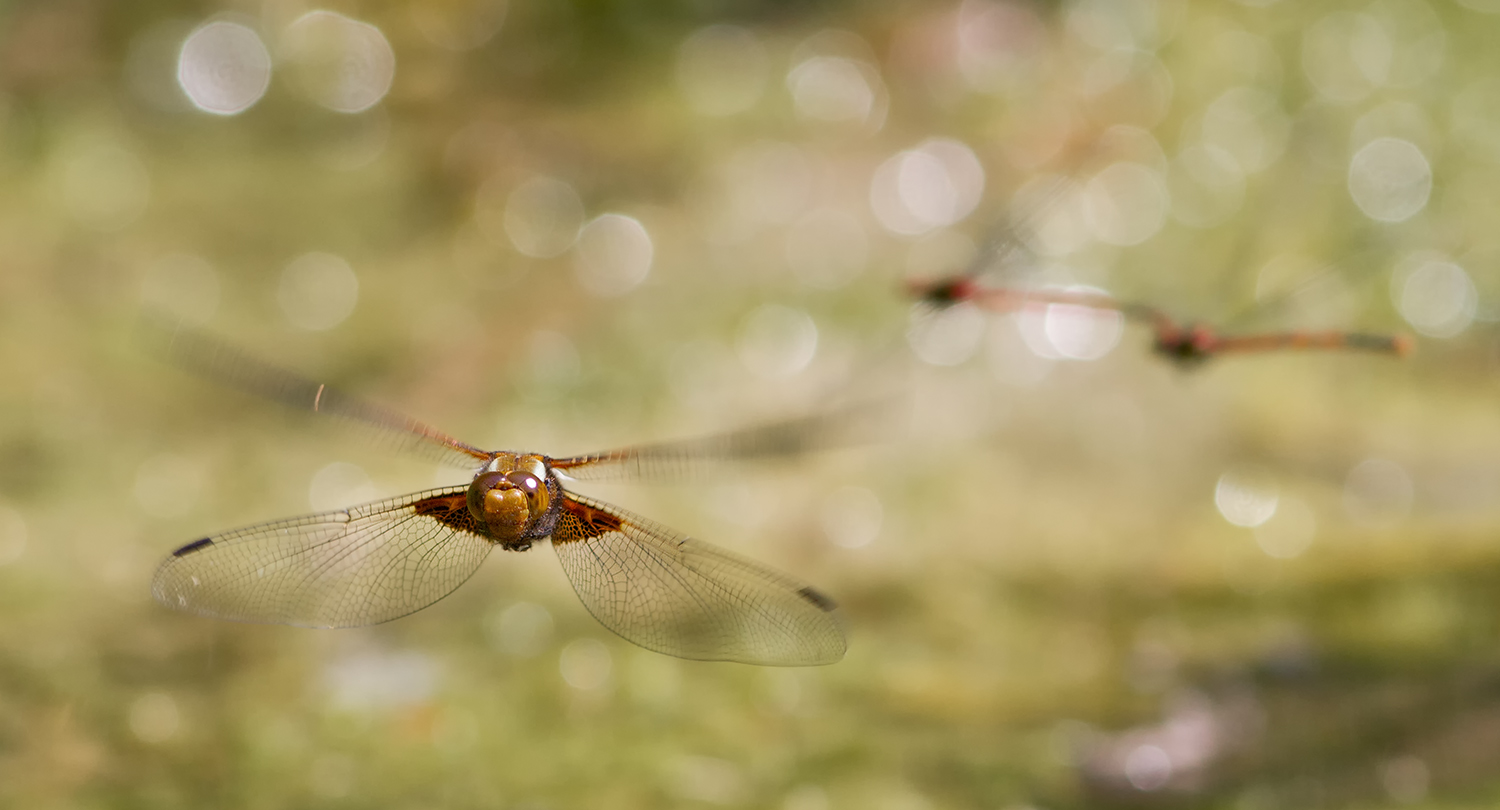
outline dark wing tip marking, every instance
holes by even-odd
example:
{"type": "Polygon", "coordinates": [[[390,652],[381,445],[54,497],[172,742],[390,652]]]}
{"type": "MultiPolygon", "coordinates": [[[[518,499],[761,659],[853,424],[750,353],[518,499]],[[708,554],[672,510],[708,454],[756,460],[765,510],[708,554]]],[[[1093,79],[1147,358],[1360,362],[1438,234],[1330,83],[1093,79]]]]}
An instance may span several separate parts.
{"type": "Polygon", "coordinates": [[[209,538],[203,538],[185,545],[173,552],[173,557],[182,557],[210,546],[213,545],[213,540],[209,538]]]}
{"type": "Polygon", "coordinates": [[[798,595],[824,612],[832,612],[837,608],[837,604],[829,597],[809,586],[801,588],[797,592],[798,595]]]}

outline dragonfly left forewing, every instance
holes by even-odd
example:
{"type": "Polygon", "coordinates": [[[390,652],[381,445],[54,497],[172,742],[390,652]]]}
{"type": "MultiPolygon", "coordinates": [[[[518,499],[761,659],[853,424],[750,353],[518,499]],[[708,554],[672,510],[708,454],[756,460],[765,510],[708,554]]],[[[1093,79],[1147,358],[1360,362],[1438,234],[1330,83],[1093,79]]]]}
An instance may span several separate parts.
{"type": "Polygon", "coordinates": [[[465,487],[434,490],[339,511],[256,525],[197,540],[180,548],[161,565],[153,581],[153,595],[170,607],[217,618],[318,627],[353,627],[379,623],[404,616],[440,600],[470,577],[486,557],[492,545],[475,524],[465,504],[465,487]]]}
{"type": "Polygon", "coordinates": [[[548,467],[573,480],[629,480],[677,481],[701,479],[721,474],[728,466],[744,462],[794,458],[809,453],[851,447],[887,439],[900,423],[900,410],[905,401],[899,398],[878,398],[745,429],[689,439],[657,443],[549,460],[548,467]]]}
{"type": "Polygon", "coordinates": [[[585,607],[610,630],[647,649],[689,659],[792,666],[834,663],[843,657],[847,644],[832,600],[811,587],[757,563],[684,536],[612,506],[568,493],[562,502],[552,541],[563,567],[585,607]]]}

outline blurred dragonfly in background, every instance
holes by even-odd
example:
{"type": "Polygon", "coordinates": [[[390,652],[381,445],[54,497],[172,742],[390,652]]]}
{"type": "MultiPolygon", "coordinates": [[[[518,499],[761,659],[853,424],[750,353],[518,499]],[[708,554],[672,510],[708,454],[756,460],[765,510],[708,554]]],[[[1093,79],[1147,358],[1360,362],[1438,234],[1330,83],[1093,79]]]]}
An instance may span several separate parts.
{"type": "Polygon", "coordinates": [[[1150,326],[1153,334],[1152,350],[1182,367],[1194,366],[1214,357],[1230,354],[1257,353],[1284,350],[1347,350],[1406,356],[1413,350],[1413,340],[1406,334],[1382,334],[1337,330],[1290,330],[1227,334],[1208,324],[1181,322],[1155,306],[1137,302],[1123,301],[1103,292],[1059,288],[987,287],[969,274],[934,281],[911,282],[908,292],[919,300],[941,307],[967,302],[989,311],[1004,313],[1017,313],[1034,306],[1066,306],[1120,312],[1126,319],[1150,326]]]}
{"type": "Polygon", "coordinates": [[[802,418],[710,437],[561,458],[535,453],[483,450],[404,416],[364,402],[251,357],[218,339],[185,329],[162,331],[163,351],[176,364],[230,386],[298,407],[341,417],[378,431],[404,448],[475,470],[471,484],[435,489],[336,511],[263,523],[195,540],[176,550],[158,569],[152,586],[155,597],[166,606],[215,618],[327,628],[370,625],[399,618],[435,603],[470,578],[493,548],[522,552],[548,538],[584,607],[605,627],[641,647],[681,658],[789,666],[828,664],[842,659],[847,645],[833,600],[819,591],[788,576],[605,503],[569,491],[565,479],[661,479],[691,475],[722,462],[790,455],[846,442],[862,421],[857,410],[802,418]]]}
{"type": "MultiPolygon", "coordinates": [[[[1037,308],[1064,307],[1117,312],[1129,321],[1146,325],[1153,333],[1152,351],[1182,367],[1194,367],[1216,356],[1291,350],[1345,350],[1404,356],[1415,348],[1411,336],[1404,334],[1387,334],[1331,329],[1250,330],[1235,333],[1206,323],[1182,321],[1154,304],[1120,299],[1100,289],[1069,286],[1029,286],[1021,283],[985,282],[983,277],[991,267],[1008,264],[1027,251],[1025,234],[1048,209],[1063,203],[1068,195],[1079,193],[1072,181],[1054,179],[1049,186],[1031,195],[1035,199],[1020,204],[1025,213],[1013,220],[1004,219],[989,239],[988,245],[961,272],[936,278],[908,280],[904,289],[908,296],[939,309],[966,303],[990,312],[1014,314],[1037,308]]],[[[1324,268],[1303,283],[1257,305],[1256,309],[1269,309],[1329,278],[1333,268],[1324,268]]]]}

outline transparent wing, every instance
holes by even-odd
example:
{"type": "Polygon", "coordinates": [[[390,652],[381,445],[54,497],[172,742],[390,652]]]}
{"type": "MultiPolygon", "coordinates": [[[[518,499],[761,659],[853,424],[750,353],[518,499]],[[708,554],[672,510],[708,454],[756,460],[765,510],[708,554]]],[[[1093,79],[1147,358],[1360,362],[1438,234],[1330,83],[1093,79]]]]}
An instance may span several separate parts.
{"type": "Polygon", "coordinates": [[[647,649],[684,658],[786,666],[828,664],[842,659],[847,645],[832,601],[809,586],[744,558],[684,536],[612,506],[570,494],[564,499],[552,541],[564,570],[586,608],[609,630],[647,649]]]}
{"type": "Polygon", "coordinates": [[[363,427],[371,436],[396,449],[459,467],[472,468],[490,457],[486,452],[397,412],[374,405],[259,359],[212,335],[180,325],[173,325],[156,318],[148,318],[141,323],[142,337],[155,352],[183,369],[240,391],[279,402],[294,408],[332,415],[363,427]]]}
{"type": "Polygon", "coordinates": [[[736,462],[793,457],[819,451],[865,444],[890,435],[903,400],[883,399],[737,431],[693,439],[665,442],[552,460],[548,465],[565,476],[580,480],[633,479],[663,481],[689,480],[718,472],[736,462]]]}
{"type": "Polygon", "coordinates": [[[151,585],[157,601],[174,608],[221,619],[318,627],[352,627],[386,622],[424,608],[452,592],[477,570],[492,546],[478,531],[466,506],[466,487],[433,490],[343,510],[251,526],[195,541],[177,550],[159,568],[151,585]]]}

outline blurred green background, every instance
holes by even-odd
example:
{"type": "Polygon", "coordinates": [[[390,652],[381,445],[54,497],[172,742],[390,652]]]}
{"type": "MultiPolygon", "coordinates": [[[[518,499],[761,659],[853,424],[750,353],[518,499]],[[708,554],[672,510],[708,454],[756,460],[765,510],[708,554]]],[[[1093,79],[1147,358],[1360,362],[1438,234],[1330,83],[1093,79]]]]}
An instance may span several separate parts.
{"type": "Polygon", "coordinates": [[[926,808],[1491,806],[1500,796],[1500,421],[1497,410],[1500,105],[1500,4],[1493,0],[1336,2],[757,0],[451,0],[363,3],[50,1],[0,3],[0,785],[3,807],[605,807],[926,808]],[[142,308],[165,311],[478,444],[562,455],[741,426],[868,392],[909,391],[915,418],[888,443],[691,485],[580,488],[811,581],[843,604],[852,643],[843,663],[800,671],[678,661],[629,646],[593,622],[545,549],[494,556],[475,579],[434,607],[382,627],[334,632],[216,622],[167,611],[148,594],[153,566],[182,542],[232,527],[465,480],[465,473],[382,453],[326,422],[212,386],[149,357],[130,336],[142,308]],[[971,267],[995,284],[1086,284],[1229,329],[1350,328],[1418,334],[1414,358],[1309,353],[1223,358],[1186,372],[1149,355],[1150,334],[1103,313],[1057,308],[1010,316],[912,305],[901,283],[971,267]]]}

